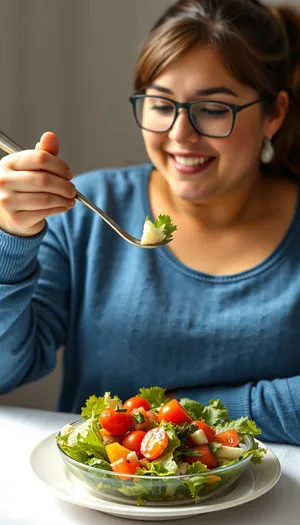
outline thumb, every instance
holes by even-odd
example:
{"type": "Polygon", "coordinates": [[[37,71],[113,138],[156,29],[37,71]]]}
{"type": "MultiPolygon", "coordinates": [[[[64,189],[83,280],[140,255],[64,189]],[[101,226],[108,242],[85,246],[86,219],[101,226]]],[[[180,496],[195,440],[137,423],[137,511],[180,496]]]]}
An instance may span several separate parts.
{"type": "Polygon", "coordinates": [[[45,132],[41,137],[39,142],[36,145],[35,149],[42,150],[46,151],[56,156],[58,155],[59,151],[59,143],[57,138],[55,134],[51,132],[45,132]]]}

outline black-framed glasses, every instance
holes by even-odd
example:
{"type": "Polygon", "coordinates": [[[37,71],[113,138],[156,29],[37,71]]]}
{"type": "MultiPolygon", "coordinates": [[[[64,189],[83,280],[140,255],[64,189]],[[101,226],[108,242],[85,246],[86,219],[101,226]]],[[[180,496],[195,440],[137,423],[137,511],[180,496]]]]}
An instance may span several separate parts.
{"type": "Polygon", "coordinates": [[[233,130],[237,113],[255,104],[263,102],[262,98],[243,105],[239,105],[212,100],[201,100],[183,103],[178,102],[172,99],[163,96],[151,95],[137,94],[131,96],[129,99],[132,105],[135,119],[139,127],[144,130],[159,133],[163,133],[171,130],[177,118],[181,108],[187,111],[189,121],[195,130],[202,135],[213,138],[224,138],[229,136],[233,130]]]}

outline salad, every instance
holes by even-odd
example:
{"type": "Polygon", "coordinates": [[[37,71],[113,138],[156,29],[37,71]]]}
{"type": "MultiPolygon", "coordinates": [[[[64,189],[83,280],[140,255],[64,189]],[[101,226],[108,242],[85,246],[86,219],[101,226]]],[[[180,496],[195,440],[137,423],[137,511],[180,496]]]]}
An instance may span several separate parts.
{"type": "Polygon", "coordinates": [[[208,407],[185,397],[179,400],[167,398],[165,389],[158,387],[140,388],[138,394],[124,402],[117,396],[112,397],[108,391],[103,397],[91,396],[81,411],[82,420],[77,424],[65,425],[56,438],[58,446],[67,456],[87,467],[96,467],[103,478],[97,480],[97,488],[113,488],[103,485],[103,479],[113,474],[118,483],[112,487],[125,495],[138,497],[138,504],[142,504],[151,499],[158,500],[148,482],[153,476],[162,480],[158,499],[170,499],[183,496],[197,499],[202,493],[216,487],[228,478],[229,466],[240,463],[247,457],[254,463],[260,463],[266,451],[252,438],[261,432],[253,421],[246,416],[235,420],[228,419],[228,411],[219,400],[210,400],[208,407]],[[179,479],[179,483],[170,483],[176,479],[179,479]],[[248,447],[243,443],[247,441],[248,447]]]}
{"type": "Polygon", "coordinates": [[[169,215],[159,215],[157,221],[153,222],[150,219],[148,215],[146,218],[144,224],[142,236],[141,240],[141,244],[153,244],[158,243],[166,239],[172,239],[172,234],[177,228],[177,226],[173,225],[172,220],[169,215]]]}

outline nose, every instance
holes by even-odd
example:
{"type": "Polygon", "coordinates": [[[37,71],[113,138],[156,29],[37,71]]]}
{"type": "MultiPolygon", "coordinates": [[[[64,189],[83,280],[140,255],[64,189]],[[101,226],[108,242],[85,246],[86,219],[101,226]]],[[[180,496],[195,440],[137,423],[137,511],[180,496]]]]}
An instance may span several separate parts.
{"type": "Polygon", "coordinates": [[[177,142],[198,142],[201,136],[193,127],[190,122],[188,116],[186,109],[181,108],[178,113],[177,117],[173,125],[173,126],[169,132],[169,138],[177,142]]]}

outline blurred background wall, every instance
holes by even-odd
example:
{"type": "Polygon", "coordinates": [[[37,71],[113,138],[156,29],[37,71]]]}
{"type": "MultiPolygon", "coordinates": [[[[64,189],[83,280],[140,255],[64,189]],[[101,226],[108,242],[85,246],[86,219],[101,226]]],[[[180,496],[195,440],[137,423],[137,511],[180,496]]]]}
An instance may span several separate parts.
{"type": "MultiPolygon", "coordinates": [[[[61,145],[60,156],[66,160],[76,173],[99,167],[112,167],[141,162],[147,159],[139,131],[134,123],[128,98],[133,91],[132,78],[136,57],[140,46],[155,20],[175,0],[0,0],[0,48],[1,84],[0,129],[25,148],[33,148],[43,132],[49,130],[56,132],[61,145]]],[[[11,393],[0,397],[0,403],[50,409],[54,408],[61,376],[61,350],[59,351],[56,372],[34,384],[23,386],[11,393]]],[[[299,4],[300,0],[287,2],[274,0],[272,4],[299,4]]]]}

